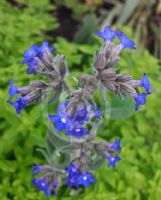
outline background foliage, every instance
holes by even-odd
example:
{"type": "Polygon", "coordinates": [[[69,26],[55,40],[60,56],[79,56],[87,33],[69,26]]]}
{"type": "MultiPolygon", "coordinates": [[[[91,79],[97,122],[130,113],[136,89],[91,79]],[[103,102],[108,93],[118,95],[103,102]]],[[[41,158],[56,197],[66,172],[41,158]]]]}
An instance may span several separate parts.
{"type": "MultiPolygon", "coordinates": [[[[60,33],[61,19],[52,16],[59,11],[60,7],[56,2],[45,0],[26,0],[12,1],[0,0],[0,7],[0,72],[1,76],[0,81],[0,200],[43,200],[48,198],[44,194],[36,190],[31,183],[31,172],[33,163],[44,163],[44,159],[36,150],[37,147],[44,147],[44,140],[47,130],[47,115],[44,111],[44,106],[40,105],[35,107],[32,107],[23,112],[23,117],[18,117],[12,107],[6,104],[8,83],[7,80],[12,77],[16,84],[21,86],[28,83],[29,79],[34,79],[34,76],[29,76],[25,74],[26,66],[22,65],[23,52],[33,43],[39,44],[43,40],[50,40],[54,45],[59,53],[65,54],[70,68],[75,76],[82,72],[91,72],[93,53],[100,45],[100,40],[94,36],[94,30],[99,27],[95,24],[89,27],[87,21],[81,22],[81,16],[89,13],[94,15],[87,16],[89,21],[94,17],[97,6],[101,6],[101,1],[95,1],[91,9],[87,5],[80,3],[80,12],[76,13],[73,12],[74,17],[81,25],[73,37],[74,43],[62,37],[56,37],[55,33],[60,33]]],[[[100,200],[104,199],[113,200],[160,200],[161,192],[161,145],[160,141],[161,137],[161,122],[160,124],[161,113],[160,109],[161,87],[160,83],[161,79],[160,67],[157,60],[145,50],[141,53],[125,50],[122,55],[121,61],[119,67],[120,72],[126,72],[134,75],[136,79],[140,78],[145,71],[148,74],[152,83],[152,95],[149,95],[146,106],[126,120],[123,111],[118,120],[107,119],[98,132],[99,137],[113,141],[115,137],[120,137],[122,144],[122,151],[121,155],[122,161],[118,165],[116,169],[109,169],[105,165],[100,171],[96,172],[97,183],[77,196],[70,197],[70,191],[64,185],[57,196],[50,199],[73,200],[80,199],[89,200],[93,199],[100,200]]],[[[118,26],[131,37],[135,37],[131,30],[125,26],[118,26]]],[[[73,0],[63,2],[66,7],[71,9],[73,0]]],[[[99,96],[96,97],[99,103],[99,96]]]]}

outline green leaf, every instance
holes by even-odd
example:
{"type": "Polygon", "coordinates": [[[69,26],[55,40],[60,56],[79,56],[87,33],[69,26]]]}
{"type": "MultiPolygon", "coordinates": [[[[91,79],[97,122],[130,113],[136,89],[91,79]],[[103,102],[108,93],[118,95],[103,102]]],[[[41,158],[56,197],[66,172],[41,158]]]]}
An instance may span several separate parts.
{"type": "Polygon", "coordinates": [[[17,167],[17,165],[15,161],[3,160],[2,158],[0,161],[0,169],[5,172],[15,172],[15,171],[17,167]]]}
{"type": "Polygon", "coordinates": [[[107,105],[106,115],[107,114],[109,115],[111,120],[114,120],[125,119],[131,116],[135,113],[135,103],[133,99],[127,98],[121,99],[119,96],[115,95],[111,95],[110,102],[111,103],[108,107],[107,105]]]}

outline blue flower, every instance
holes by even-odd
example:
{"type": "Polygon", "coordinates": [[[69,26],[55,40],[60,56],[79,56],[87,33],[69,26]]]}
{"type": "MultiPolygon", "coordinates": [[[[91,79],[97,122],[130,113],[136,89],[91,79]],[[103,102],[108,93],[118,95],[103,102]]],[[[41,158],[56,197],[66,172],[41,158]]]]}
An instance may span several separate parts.
{"type": "Polygon", "coordinates": [[[22,62],[22,64],[27,64],[29,68],[28,67],[27,73],[30,74],[34,74],[38,73],[36,72],[36,68],[35,68],[37,64],[35,58],[36,57],[37,57],[41,60],[43,59],[44,55],[44,50],[47,49],[49,51],[53,51],[54,49],[53,47],[49,47],[48,44],[48,42],[44,41],[40,47],[39,47],[34,44],[29,48],[31,49],[26,50],[24,53],[24,58],[22,62]]]}
{"type": "Polygon", "coordinates": [[[83,124],[85,122],[83,121],[88,121],[88,118],[87,114],[88,114],[86,110],[84,109],[80,110],[78,110],[75,115],[74,117],[74,121],[78,121],[79,124],[83,124]]]}
{"type": "Polygon", "coordinates": [[[95,110],[94,106],[87,102],[86,103],[86,107],[89,117],[89,118],[93,118],[93,117],[97,118],[101,118],[101,113],[99,109],[97,107],[95,110]]]}
{"type": "Polygon", "coordinates": [[[46,196],[50,196],[51,194],[51,189],[48,183],[45,178],[36,178],[38,179],[33,179],[32,181],[36,188],[40,190],[40,191],[44,191],[44,193],[46,196]]]}
{"type": "Polygon", "coordinates": [[[65,113],[66,110],[70,103],[70,100],[67,100],[67,101],[60,103],[57,109],[57,113],[65,113]]]}
{"type": "Polygon", "coordinates": [[[26,50],[24,53],[24,58],[22,62],[22,64],[27,64],[29,68],[28,67],[27,73],[30,74],[35,74],[36,72],[35,65],[36,67],[36,62],[34,58],[35,57],[37,56],[37,47],[34,43],[30,48],[31,49],[26,50]]]}
{"type": "Polygon", "coordinates": [[[115,151],[120,151],[121,149],[120,142],[119,138],[118,140],[117,138],[113,144],[109,144],[109,147],[113,149],[115,151]]]}
{"type": "Polygon", "coordinates": [[[29,68],[27,70],[27,74],[36,74],[37,73],[36,70],[35,65],[36,67],[36,61],[33,61],[31,66],[31,62],[30,64],[28,63],[29,68]]]}
{"type": "Polygon", "coordinates": [[[48,116],[50,120],[54,122],[55,123],[55,127],[57,131],[67,130],[65,131],[69,130],[71,122],[71,120],[67,115],[62,113],[58,113],[57,115],[50,115],[48,116]]]}
{"type": "Polygon", "coordinates": [[[70,177],[66,177],[64,180],[67,184],[69,187],[73,188],[74,187],[78,189],[79,187],[78,181],[78,177],[76,176],[68,176],[70,177]]]}
{"type": "Polygon", "coordinates": [[[82,173],[78,178],[78,184],[84,186],[85,188],[89,187],[90,183],[95,183],[96,181],[96,179],[92,177],[92,173],[86,172],[88,173],[82,173]]]}
{"type": "Polygon", "coordinates": [[[144,105],[146,102],[146,96],[149,94],[145,93],[141,93],[143,94],[138,94],[134,96],[135,101],[136,103],[135,110],[137,111],[139,109],[140,105],[144,105]]]}
{"type": "Polygon", "coordinates": [[[54,47],[50,47],[48,46],[48,42],[46,41],[44,41],[41,46],[36,48],[37,52],[37,55],[36,56],[41,60],[42,60],[44,55],[43,56],[44,52],[45,49],[51,52],[52,51],[54,50],[54,47]]]}
{"type": "Polygon", "coordinates": [[[117,32],[112,30],[110,26],[106,26],[102,32],[98,32],[96,33],[99,37],[103,38],[106,42],[110,42],[109,41],[111,42],[117,35],[117,32]]]}
{"type": "Polygon", "coordinates": [[[148,93],[151,93],[150,88],[150,82],[147,75],[144,73],[143,76],[143,78],[142,78],[140,86],[143,86],[145,88],[146,92],[146,93],[150,94],[148,93]]]}
{"type": "Polygon", "coordinates": [[[122,32],[118,32],[117,35],[119,39],[121,44],[122,44],[123,48],[125,48],[136,49],[135,44],[132,40],[128,39],[129,38],[125,35],[126,34],[122,32]]]}
{"type": "Polygon", "coordinates": [[[66,167],[65,169],[66,173],[67,171],[70,177],[71,176],[78,175],[80,172],[79,168],[77,168],[79,167],[72,163],[71,163],[69,167],[68,165],[67,169],[66,167]]]}
{"type": "Polygon", "coordinates": [[[120,157],[113,155],[111,155],[106,158],[109,160],[108,167],[112,167],[115,168],[116,162],[120,161],[121,160],[120,157]]]}
{"type": "Polygon", "coordinates": [[[77,126],[71,129],[72,130],[67,130],[66,135],[69,136],[73,136],[79,138],[83,137],[85,135],[89,135],[89,134],[88,130],[83,127],[79,126],[77,126]]]}
{"type": "Polygon", "coordinates": [[[18,89],[17,86],[16,86],[13,84],[13,80],[9,80],[10,86],[9,90],[8,91],[8,92],[10,96],[11,99],[15,94],[17,94],[18,89]]]}
{"type": "Polygon", "coordinates": [[[94,110],[91,114],[91,118],[93,118],[94,117],[99,119],[100,117],[101,119],[101,113],[99,109],[94,110]]]}
{"type": "Polygon", "coordinates": [[[26,96],[24,97],[18,97],[16,101],[15,102],[11,102],[10,100],[10,98],[7,102],[13,106],[14,107],[15,107],[17,114],[21,114],[22,109],[23,109],[28,105],[30,101],[28,97],[26,96]]]}
{"type": "Polygon", "coordinates": [[[65,178],[64,181],[67,182],[68,186],[70,187],[74,187],[79,188],[78,182],[78,178],[80,174],[80,170],[79,170],[78,166],[72,163],[67,167],[66,166],[65,170],[68,174],[68,177],[65,178]]]}
{"type": "Polygon", "coordinates": [[[67,183],[69,187],[74,187],[79,188],[79,186],[82,186],[87,187],[91,184],[90,183],[96,182],[96,180],[92,177],[92,173],[87,172],[81,173],[79,169],[75,164],[71,163],[70,166],[65,169],[68,173],[69,176],[68,177],[64,179],[67,183]]]}
{"type": "Polygon", "coordinates": [[[44,167],[42,166],[36,165],[38,164],[33,164],[33,169],[32,174],[35,175],[43,171],[44,169],[44,167]]]}

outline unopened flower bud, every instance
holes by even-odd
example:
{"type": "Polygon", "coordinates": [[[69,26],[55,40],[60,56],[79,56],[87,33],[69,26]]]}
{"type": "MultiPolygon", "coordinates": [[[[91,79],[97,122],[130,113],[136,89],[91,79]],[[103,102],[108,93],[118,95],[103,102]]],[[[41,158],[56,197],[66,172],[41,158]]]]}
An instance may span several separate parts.
{"type": "Polygon", "coordinates": [[[60,58],[59,69],[60,75],[63,76],[66,74],[67,70],[67,65],[65,59],[65,58],[63,55],[61,59],[60,58]]]}
{"type": "Polygon", "coordinates": [[[105,68],[106,64],[106,59],[107,61],[105,54],[105,52],[103,51],[97,51],[95,57],[94,62],[94,66],[96,70],[103,69],[105,68]]]}

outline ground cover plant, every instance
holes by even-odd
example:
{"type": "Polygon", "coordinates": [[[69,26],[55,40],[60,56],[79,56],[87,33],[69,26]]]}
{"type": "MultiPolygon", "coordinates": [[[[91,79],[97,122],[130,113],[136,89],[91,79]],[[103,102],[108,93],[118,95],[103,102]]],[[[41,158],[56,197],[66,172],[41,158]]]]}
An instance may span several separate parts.
{"type": "MultiPolygon", "coordinates": [[[[33,186],[31,181],[32,167],[32,163],[44,164],[44,159],[41,154],[36,151],[37,148],[44,148],[44,139],[46,132],[47,116],[42,105],[33,106],[24,110],[22,117],[15,116],[15,110],[8,105],[5,100],[8,98],[7,90],[8,84],[8,79],[12,78],[17,85],[22,86],[28,83],[28,77],[25,73],[27,67],[21,64],[23,57],[22,52],[26,50],[34,41],[37,45],[41,45],[41,41],[50,39],[44,32],[50,27],[59,25],[51,15],[44,11],[44,5],[50,9],[51,5],[49,6],[48,1],[45,1],[41,4],[36,1],[25,4],[29,6],[22,11],[12,6],[4,0],[1,4],[1,31],[0,35],[1,39],[0,56],[1,54],[1,66],[0,71],[1,75],[0,86],[1,113],[0,118],[1,122],[0,127],[1,131],[0,150],[0,175],[1,179],[0,188],[0,199],[47,199],[42,192],[38,192],[33,186]],[[10,26],[6,26],[7,13],[10,13],[12,19],[20,19],[18,24],[19,32],[16,31],[15,23],[10,23],[10,26]],[[26,37],[24,26],[29,27],[33,32],[26,37]],[[17,17],[24,12],[23,18],[17,17]],[[42,15],[47,17],[39,17],[35,13],[42,15]],[[32,21],[30,20],[30,13],[32,13],[32,21]],[[32,25],[33,22],[38,25],[32,25]]],[[[145,50],[141,55],[125,49],[122,53],[121,61],[117,69],[124,73],[128,73],[133,74],[136,79],[140,78],[145,71],[149,75],[152,85],[152,91],[153,95],[149,95],[145,108],[140,106],[140,110],[136,113],[130,111],[130,113],[124,112],[120,109],[120,104],[126,111],[125,106],[129,108],[129,101],[128,104],[121,100],[118,104],[118,99],[109,95],[108,98],[110,104],[112,98],[114,98],[111,105],[114,111],[107,111],[110,115],[98,130],[99,141],[103,139],[112,142],[119,137],[121,140],[122,151],[121,152],[121,160],[115,169],[107,169],[107,164],[94,174],[99,183],[93,184],[87,190],[83,190],[78,196],[69,196],[70,190],[65,186],[59,190],[58,195],[53,199],[99,199],[160,199],[160,152],[160,123],[158,119],[160,118],[160,67],[157,60],[145,50]]],[[[92,64],[92,55],[99,47],[102,41],[96,38],[93,33],[92,38],[85,44],[78,44],[72,43],[63,38],[59,37],[54,45],[57,52],[65,54],[68,62],[69,70],[74,70],[73,75],[77,77],[80,72],[91,73],[90,67],[92,64]]],[[[130,38],[134,38],[134,33],[126,27],[119,28],[126,33],[130,38]]],[[[100,100],[97,93],[95,96],[97,104],[100,106],[100,100]]],[[[49,108],[51,114],[57,108],[49,108]]],[[[29,79],[35,79],[35,76],[31,75],[29,79]]],[[[134,108],[134,105],[130,103],[130,108],[134,108]]]]}

